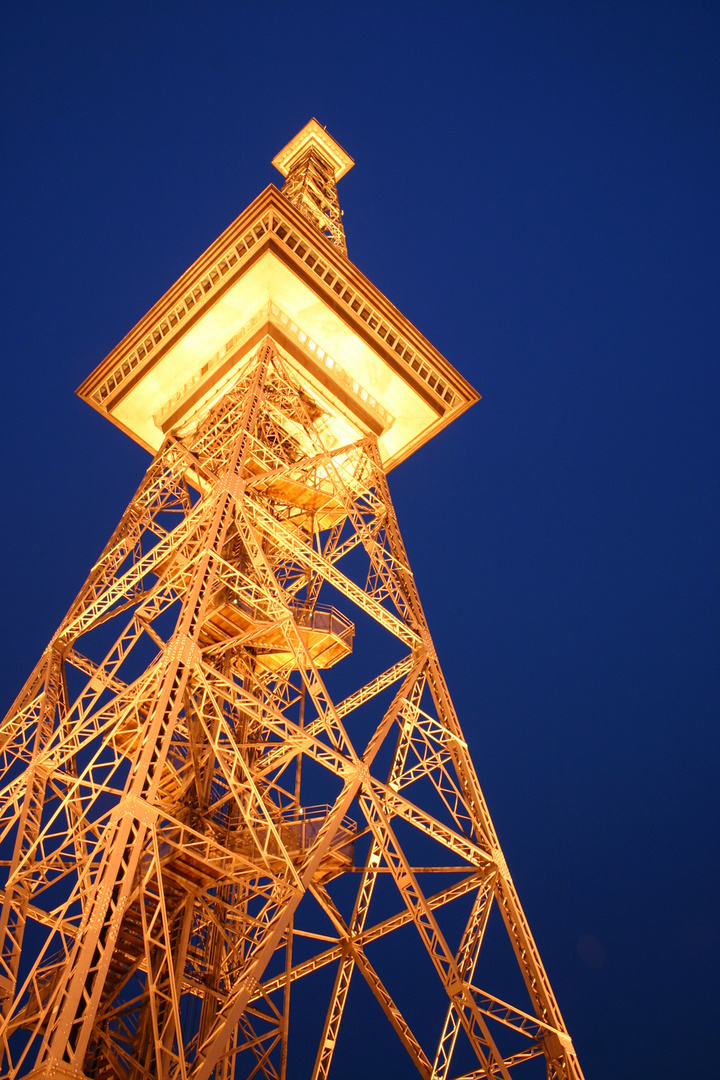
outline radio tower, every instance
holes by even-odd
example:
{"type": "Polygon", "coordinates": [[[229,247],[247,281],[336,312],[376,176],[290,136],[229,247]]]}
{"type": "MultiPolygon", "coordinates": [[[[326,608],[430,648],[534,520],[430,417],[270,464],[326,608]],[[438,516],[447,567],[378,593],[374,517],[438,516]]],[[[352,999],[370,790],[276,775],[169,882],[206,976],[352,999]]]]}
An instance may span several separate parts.
{"type": "Polygon", "coordinates": [[[348,1075],[343,1039],[362,1077],[364,1045],[400,1040],[408,1071],[429,1080],[528,1077],[581,1080],[582,1074],[507,868],[433,646],[396,521],[385,475],[478,399],[470,385],[348,260],[335,183],[354,162],[314,119],[274,158],[285,187],[269,186],[193,265],[78,389],[81,397],[155,455],[144,479],[70,610],[2,724],[0,805],[3,887],[0,919],[1,1077],[90,1080],[278,1080],[348,1075]],[[362,1004],[359,1038],[358,983],[376,999],[362,1004]]]}

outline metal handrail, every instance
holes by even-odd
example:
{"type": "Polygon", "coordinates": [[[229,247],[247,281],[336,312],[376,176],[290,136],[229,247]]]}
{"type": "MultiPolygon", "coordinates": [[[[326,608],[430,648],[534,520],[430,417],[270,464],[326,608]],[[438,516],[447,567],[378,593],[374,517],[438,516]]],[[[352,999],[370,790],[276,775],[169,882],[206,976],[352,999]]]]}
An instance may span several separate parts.
{"type": "MultiPolygon", "coordinates": [[[[334,808],[329,804],[319,804],[312,806],[300,807],[296,810],[292,810],[293,817],[289,818],[284,816],[282,820],[283,824],[292,824],[298,821],[305,821],[309,820],[313,821],[326,818],[334,808]]],[[[357,823],[352,817],[345,815],[339,825],[349,831],[355,832],[357,829],[357,823]]]]}
{"type": "MultiPolygon", "coordinates": [[[[354,637],[355,625],[333,605],[317,604],[308,607],[302,600],[290,598],[288,605],[298,626],[307,629],[334,634],[346,643],[354,637]]],[[[235,594],[229,602],[258,622],[274,621],[267,611],[263,611],[262,606],[256,601],[246,599],[241,595],[235,594]]],[[[211,611],[224,604],[225,596],[230,597],[233,591],[230,586],[224,586],[215,595],[211,603],[211,611]]]]}

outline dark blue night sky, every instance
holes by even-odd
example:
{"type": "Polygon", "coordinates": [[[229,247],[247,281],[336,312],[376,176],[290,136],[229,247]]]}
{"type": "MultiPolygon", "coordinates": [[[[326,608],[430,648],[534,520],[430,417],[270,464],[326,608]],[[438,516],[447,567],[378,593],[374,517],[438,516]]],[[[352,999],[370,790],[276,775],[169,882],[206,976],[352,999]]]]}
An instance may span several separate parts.
{"type": "Polygon", "coordinates": [[[391,475],[391,491],[436,643],[510,867],[588,1080],[717,1076],[720,928],[718,909],[718,530],[720,4],[694,2],[476,3],[77,3],[5,3],[1,19],[2,156],[3,598],[1,701],[7,709],[85,577],[148,465],[147,454],[74,396],[74,389],[199,254],[269,182],[280,182],[270,159],[314,114],[358,162],[340,186],[350,258],[481,392],[481,402],[391,475]]]}

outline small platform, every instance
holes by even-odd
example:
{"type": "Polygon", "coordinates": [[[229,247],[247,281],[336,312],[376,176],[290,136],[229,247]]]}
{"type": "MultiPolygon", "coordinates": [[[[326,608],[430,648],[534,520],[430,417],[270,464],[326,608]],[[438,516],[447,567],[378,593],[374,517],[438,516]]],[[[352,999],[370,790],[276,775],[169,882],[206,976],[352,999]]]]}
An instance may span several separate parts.
{"type": "MultiPolygon", "coordinates": [[[[314,486],[304,481],[302,473],[277,475],[252,483],[252,490],[271,497],[301,512],[298,516],[299,525],[309,532],[313,532],[313,518],[315,527],[322,531],[330,528],[346,516],[347,510],[338,498],[333,485],[329,479],[315,478],[314,486]]],[[[246,472],[251,475],[260,476],[265,470],[265,465],[251,454],[246,464],[246,472]]],[[[290,518],[287,523],[294,524],[294,519],[290,518]]]]}
{"type": "MultiPolygon", "coordinates": [[[[239,598],[231,590],[223,589],[218,595],[202,626],[199,639],[201,648],[242,636],[245,645],[254,649],[258,664],[270,672],[295,667],[295,656],[288,647],[281,623],[269,621],[266,613],[239,598]]],[[[299,603],[293,610],[294,621],[300,636],[316,666],[321,669],[329,668],[352,652],[354,625],[332,606],[319,604],[310,610],[299,603]]]]}
{"type": "MultiPolygon", "coordinates": [[[[274,825],[285,849],[295,865],[299,866],[316,840],[332,809],[329,805],[302,808],[297,815],[287,816],[274,825]]],[[[342,820],[325,855],[315,873],[314,880],[319,883],[325,883],[354,866],[354,846],[357,829],[356,821],[346,816],[342,820]]],[[[263,838],[265,854],[271,859],[281,857],[277,844],[273,837],[267,837],[266,830],[258,830],[258,835],[263,838]]],[[[244,854],[244,834],[238,830],[235,847],[240,854],[244,854]]],[[[254,845],[253,841],[247,844],[249,854],[254,845]]]]}

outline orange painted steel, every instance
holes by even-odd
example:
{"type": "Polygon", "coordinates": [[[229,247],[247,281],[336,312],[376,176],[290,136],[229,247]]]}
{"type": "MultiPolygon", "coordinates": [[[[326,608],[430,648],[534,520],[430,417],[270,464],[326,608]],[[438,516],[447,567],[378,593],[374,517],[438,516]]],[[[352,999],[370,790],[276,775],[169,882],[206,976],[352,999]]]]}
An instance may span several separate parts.
{"type": "MultiPolygon", "coordinates": [[[[393,415],[379,382],[363,387],[346,363],[374,372],[384,357],[354,361],[359,345],[328,363],[325,383],[316,378],[284,334],[266,322],[286,298],[277,294],[251,324],[260,339],[238,333],[220,383],[218,361],[197,368],[169,400],[176,417],[111,539],[0,728],[0,830],[4,854],[0,917],[1,1077],[196,1080],[284,1079],[295,1055],[313,1080],[330,1077],[356,979],[366,983],[393,1039],[425,1080],[519,1076],[582,1080],[577,1059],[503,857],[433,645],[396,520],[385,471],[406,449],[385,449],[368,408],[386,424],[393,415]],[[506,945],[505,967],[482,966],[483,948],[492,939],[506,945]]],[[[353,162],[314,121],[278,157],[289,197],[301,203],[307,244],[345,246],[334,182],[353,162]]],[[[102,366],[83,393],[122,426],[116,377],[102,366]]],[[[452,385],[457,413],[475,398],[442,358],[433,361],[452,385]]],[[[407,400],[426,401],[428,393],[407,369],[407,400]]],[[[408,436],[410,449],[440,426],[432,418],[408,436]]]]}

